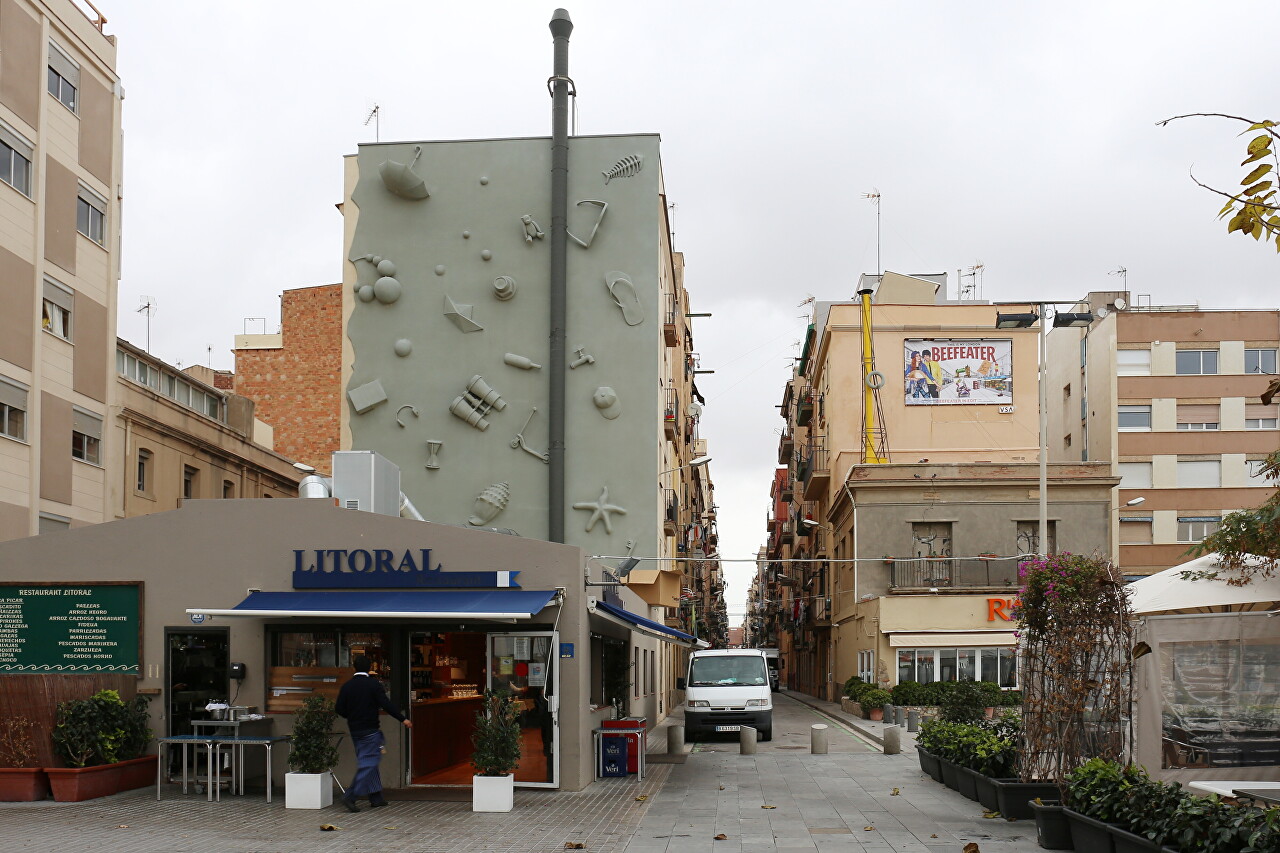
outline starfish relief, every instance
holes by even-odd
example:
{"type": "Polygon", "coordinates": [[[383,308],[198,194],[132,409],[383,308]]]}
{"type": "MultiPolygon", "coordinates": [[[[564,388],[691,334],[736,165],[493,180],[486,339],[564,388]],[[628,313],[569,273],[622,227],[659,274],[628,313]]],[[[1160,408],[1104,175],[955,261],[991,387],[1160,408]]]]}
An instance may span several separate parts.
{"type": "Polygon", "coordinates": [[[588,520],[585,528],[586,532],[591,532],[597,521],[603,522],[607,534],[612,534],[611,512],[626,515],[626,510],[619,506],[608,503],[608,487],[603,487],[597,501],[591,502],[579,502],[572,505],[575,510],[582,510],[591,511],[591,515],[588,520]]]}

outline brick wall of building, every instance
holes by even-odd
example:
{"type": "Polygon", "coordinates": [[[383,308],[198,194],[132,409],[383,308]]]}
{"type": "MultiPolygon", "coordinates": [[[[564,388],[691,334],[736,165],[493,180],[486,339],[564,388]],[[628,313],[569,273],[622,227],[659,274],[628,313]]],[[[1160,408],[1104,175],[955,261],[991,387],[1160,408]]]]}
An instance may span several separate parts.
{"type": "Polygon", "coordinates": [[[309,465],[325,474],[331,473],[331,453],[339,449],[340,435],[342,299],[341,284],[286,290],[281,297],[281,348],[235,350],[235,392],[256,401],[256,417],[274,428],[274,451],[309,465]]]}

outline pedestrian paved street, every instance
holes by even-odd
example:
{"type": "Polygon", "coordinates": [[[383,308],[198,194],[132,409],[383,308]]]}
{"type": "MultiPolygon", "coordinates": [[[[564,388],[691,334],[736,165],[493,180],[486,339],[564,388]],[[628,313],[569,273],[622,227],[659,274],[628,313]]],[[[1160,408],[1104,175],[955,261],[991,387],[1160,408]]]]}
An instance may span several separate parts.
{"type": "MultiPolygon", "coordinates": [[[[508,814],[473,814],[469,802],[395,801],[389,808],[352,814],[338,807],[320,812],[283,809],[282,795],[269,805],[257,794],[212,802],[169,786],[157,803],[153,787],[84,803],[0,804],[0,851],[91,851],[95,853],[272,853],[359,851],[426,853],[430,851],[563,851],[568,843],[604,853],[685,853],[784,850],[899,851],[961,851],[967,842],[976,842],[983,853],[1031,853],[1038,850],[1033,822],[983,819],[981,807],[925,777],[908,742],[902,755],[884,756],[875,742],[876,727],[863,724],[863,736],[791,697],[778,694],[774,742],[760,744],[757,756],[741,756],[733,736],[694,745],[683,764],[652,764],[642,786],[632,778],[603,780],[578,793],[517,790],[515,810],[508,814]],[[830,754],[809,755],[810,725],[829,724],[830,754]]],[[[660,727],[652,741],[654,750],[665,753],[665,731],[660,727]]],[[[815,703],[835,714],[837,706],[815,703]]]]}

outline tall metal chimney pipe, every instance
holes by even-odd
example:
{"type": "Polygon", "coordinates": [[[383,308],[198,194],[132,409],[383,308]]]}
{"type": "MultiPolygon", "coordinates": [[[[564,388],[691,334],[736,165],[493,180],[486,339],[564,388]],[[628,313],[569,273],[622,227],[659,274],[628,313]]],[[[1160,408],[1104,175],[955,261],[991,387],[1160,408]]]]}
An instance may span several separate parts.
{"type": "Polygon", "coordinates": [[[565,542],[565,464],[567,291],[567,233],[569,146],[568,137],[570,80],[568,74],[568,47],[573,25],[566,9],[556,9],[549,24],[553,36],[552,125],[550,286],[549,423],[548,540],[554,542],[565,542]]]}

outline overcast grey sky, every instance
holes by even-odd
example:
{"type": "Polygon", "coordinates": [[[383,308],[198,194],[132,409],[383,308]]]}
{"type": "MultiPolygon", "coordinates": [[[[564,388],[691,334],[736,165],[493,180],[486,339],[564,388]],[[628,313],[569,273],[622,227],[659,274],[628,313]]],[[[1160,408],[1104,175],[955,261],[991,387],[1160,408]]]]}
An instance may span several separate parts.
{"type": "MultiPolygon", "coordinates": [[[[848,299],[861,272],[876,272],[875,210],[860,194],[876,189],[883,195],[881,257],[887,270],[948,273],[983,263],[982,294],[987,299],[1066,298],[1121,285],[1109,272],[1126,266],[1129,289],[1156,302],[1275,308],[1280,259],[1273,249],[1223,233],[1215,199],[1189,182],[1188,170],[1229,188],[1240,180],[1243,143],[1232,123],[1194,118],[1160,129],[1154,122],[1173,115],[1207,110],[1280,120],[1274,69],[1247,60],[1248,50],[1272,54],[1280,15],[1277,2],[1196,3],[1184,2],[788,2],[689,0],[630,3],[587,1],[566,4],[575,23],[570,56],[582,134],[659,132],[677,250],[684,251],[692,308],[715,316],[694,321],[707,405],[701,432],[711,443],[723,556],[752,557],[761,543],[781,421],[776,408],[806,321],[803,299],[848,299]]],[[[365,116],[378,103],[382,141],[548,135],[552,2],[225,2],[214,4],[102,0],[108,31],[117,35],[124,100],[125,200],[119,335],[141,345],[146,337],[139,296],[156,297],[151,350],[169,362],[231,368],[232,337],[243,331],[277,331],[281,290],[340,281],[342,157],[375,135],[365,116]]],[[[753,566],[729,565],[729,608],[740,612],[753,566]]]]}

